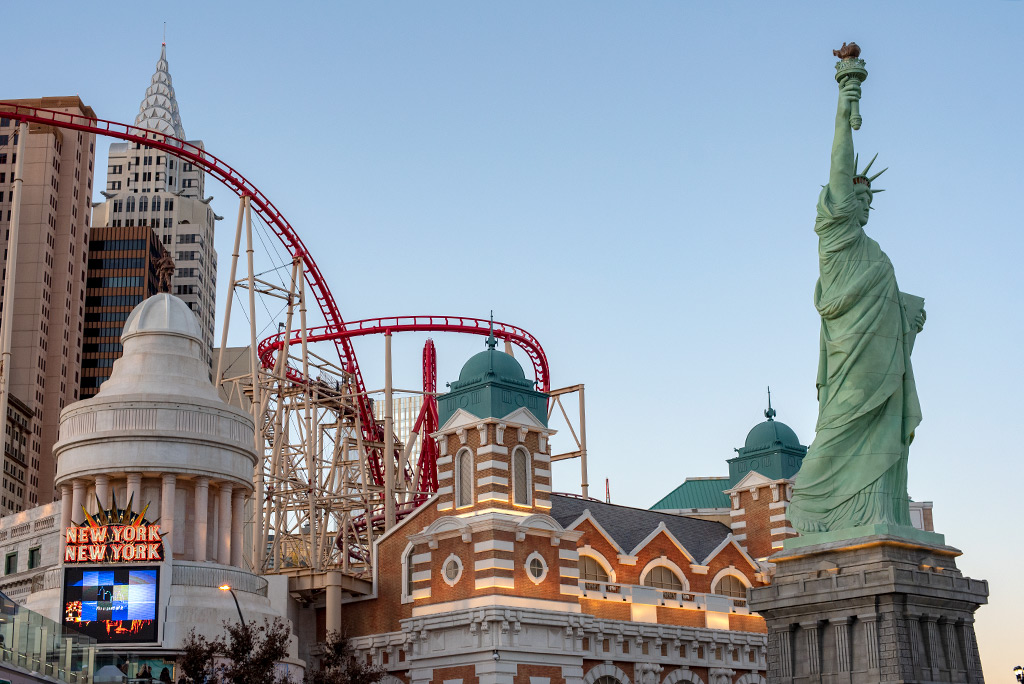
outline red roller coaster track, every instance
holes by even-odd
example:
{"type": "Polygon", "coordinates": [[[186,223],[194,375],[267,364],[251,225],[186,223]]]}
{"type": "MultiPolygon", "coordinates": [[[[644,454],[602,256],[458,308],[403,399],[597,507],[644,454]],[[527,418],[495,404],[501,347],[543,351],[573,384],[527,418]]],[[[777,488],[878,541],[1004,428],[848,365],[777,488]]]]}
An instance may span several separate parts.
{"type": "MultiPolygon", "coordinates": [[[[302,259],[305,278],[328,325],[310,330],[309,341],[331,341],[335,344],[343,367],[352,373],[356,385],[358,409],[364,436],[369,442],[383,442],[383,428],[376,422],[351,341],[352,336],[413,330],[486,334],[489,322],[473,318],[428,316],[373,319],[346,324],[322,273],[296,231],[265,194],[227,163],[205,150],[183,140],[131,125],[69,113],[0,101],[0,112],[17,121],[58,127],[138,143],[188,161],[214,177],[241,197],[249,197],[257,215],[267,223],[292,257],[302,259]]],[[[496,324],[495,334],[511,341],[525,350],[533,363],[537,381],[545,392],[551,388],[546,356],[537,340],[524,330],[504,324],[496,324]]],[[[259,345],[260,356],[264,365],[280,345],[278,338],[269,338],[259,345]]]]}

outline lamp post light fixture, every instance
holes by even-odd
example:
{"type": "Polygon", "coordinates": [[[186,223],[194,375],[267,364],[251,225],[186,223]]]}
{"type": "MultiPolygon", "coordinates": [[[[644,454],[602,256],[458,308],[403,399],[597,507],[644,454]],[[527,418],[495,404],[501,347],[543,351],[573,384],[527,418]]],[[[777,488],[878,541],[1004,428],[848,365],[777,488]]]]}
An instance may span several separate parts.
{"type": "Polygon", "coordinates": [[[1015,675],[1016,679],[1018,683],[1024,684],[1024,667],[1017,665],[1013,671],[1015,675]]]}
{"type": "Polygon", "coordinates": [[[241,611],[240,606],[234,591],[232,587],[228,584],[224,584],[219,587],[220,590],[230,592],[231,594],[237,609],[240,622],[240,624],[244,626],[245,622],[241,611]]]}

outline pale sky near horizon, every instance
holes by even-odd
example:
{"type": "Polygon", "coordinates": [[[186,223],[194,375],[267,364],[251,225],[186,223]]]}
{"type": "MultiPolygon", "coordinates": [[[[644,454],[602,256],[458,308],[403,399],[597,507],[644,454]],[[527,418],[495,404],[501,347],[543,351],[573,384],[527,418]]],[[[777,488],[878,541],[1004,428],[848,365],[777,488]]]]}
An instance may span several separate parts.
{"type": "MultiPolygon", "coordinates": [[[[159,55],[162,23],[167,21],[167,53],[185,130],[256,183],[293,223],[324,272],[346,319],[413,314],[487,315],[526,328],[543,343],[556,387],[585,382],[591,493],[601,497],[608,477],[613,502],[647,508],[687,477],[725,475],[727,460],[762,416],[768,384],[780,419],[809,444],[814,434],[818,322],[811,298],[817,271],[814,205],[827,175],[836,101],[832,49],[855,39],[869,70],[861,105],[865,126],[853,137],[862,160],[878,152],[877,168],[887,167],[867,230],[891,257],[902,290],[925,297],[929,318],[913,354],[924,419],[911,452],[910,496],[934,502],[936,529],[964,553],[959,562],[964,574],[990,580],[990,604],[977,612],[980,650],[988,682],[1010,681],[1023,642],[1020,505],[1011,488],[1024,480],[1021,447],[1021,279],[1024,97],[1019,86],[1024,2],[986,0],[969,3],[757,3],[720,2],[318,3],[309,5],[180,3],[168,8],[97,3],[55,11],[39,2],[5,14],[19,29],[6,32],[0,99],[78,93],[102,118],[132,122],[159,55]]],[[[237,198],[208,181],[217,214],[221,314],[237,198]]],[[[452,380],[482,339],[436,335],[441,382],[452,380]]],[[[422,334],[395,337],[396,385],[417,388],[422,334]]],[[[373,337],[355,343],[367,385],[382,386],[382,341],[373,337]]],[[[556,490],[578,491],[578,466],[572,461],[555,468],[556,490]]],[[[102,181],[107,141],[99,141],[97,180],[102,181]]],[[[248,330],[233,327],[232,341],[245,344],[248,330]]]]}

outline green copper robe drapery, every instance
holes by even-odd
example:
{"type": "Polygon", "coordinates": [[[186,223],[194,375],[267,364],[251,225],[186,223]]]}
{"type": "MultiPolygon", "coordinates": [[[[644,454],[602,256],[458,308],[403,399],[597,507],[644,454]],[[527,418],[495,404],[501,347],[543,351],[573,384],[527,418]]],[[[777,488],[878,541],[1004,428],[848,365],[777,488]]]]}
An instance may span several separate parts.
{"type": "Polygon", "coordinates": [[[922,418],[910,361],[910,328],[891,262],[875,241],[866,235],[856,219],[862,207],[855,191],[836,203],[827,185],[819,197],[815,230],[819,237],[820,276],[815,289],[815,305],[821,316],[821,354],[819,360],[819,413],[815,438],[796,477],[788,518],[799,532],[809,533],[876,524],[910,525],[907,491],[907,455],[913,432],[922,418]]]}

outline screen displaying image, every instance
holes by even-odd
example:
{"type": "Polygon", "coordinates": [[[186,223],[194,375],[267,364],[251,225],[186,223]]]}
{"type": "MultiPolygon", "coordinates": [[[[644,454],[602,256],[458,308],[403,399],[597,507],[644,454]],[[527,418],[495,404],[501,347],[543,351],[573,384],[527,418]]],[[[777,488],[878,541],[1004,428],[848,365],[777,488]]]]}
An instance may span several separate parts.
{"type": "Polygon", "coordinates": [[[96,639],[101,643],[155,642],[157,638],[157,610],[159,569],[155,567],[131,567],[101,568],[65,567],[63,621],[65,626],[96,639]]]}

